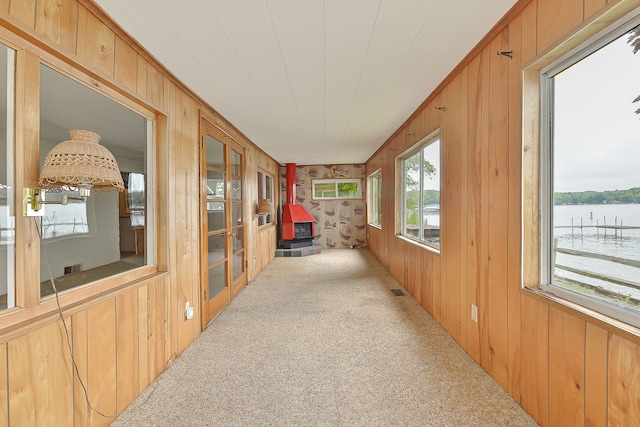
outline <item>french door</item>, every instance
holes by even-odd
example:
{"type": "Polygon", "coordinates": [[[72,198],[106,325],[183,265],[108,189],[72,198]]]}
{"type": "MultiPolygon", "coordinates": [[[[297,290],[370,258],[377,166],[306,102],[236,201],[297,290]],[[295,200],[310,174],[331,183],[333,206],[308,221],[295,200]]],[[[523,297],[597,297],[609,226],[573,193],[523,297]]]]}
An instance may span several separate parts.
{"type": "Polygon", "coordinates": [[[201,137],[201,189],[200,193],[201,215],[201,302],[201,323],[203,329],[228,305],[231,299],[247,284],[245,240],[246,242],[245,209],[244,148],[219,129],[203,119],[201,137]]]}

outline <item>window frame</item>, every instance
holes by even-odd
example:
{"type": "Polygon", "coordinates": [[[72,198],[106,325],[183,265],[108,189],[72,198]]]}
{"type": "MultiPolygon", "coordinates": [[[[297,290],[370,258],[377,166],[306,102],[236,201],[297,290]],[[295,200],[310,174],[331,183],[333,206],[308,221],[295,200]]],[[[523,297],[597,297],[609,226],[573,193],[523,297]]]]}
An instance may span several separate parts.
{"type": "MultiPolygon", "coordinates": [[[[441,252],[442,232],[442,222],[441,205],[443,189],[442,182],[442,148],[443,144],[441,130],[438,129],[425,136],[412,146],[397,156],[395,161],[396,175],[396,204],[395,209],[396,221],[396,228],[395,232],[396,236],[433,251],[439,254],[441,252]],[[438,154],[439,162],[439,170],[435,170],[438,176],[439,186],[439,230],[438,243],[430,242],[404,232],[406,218],[404,208],[406,199],[404,190],[405,176],[404,161],[418,153],[422,153],[424,149],[437,142],[439,143],[439,150],[438,154]]],[[[422,164],[420,165],[419,202],[419,206],[423,206],[423,194],[424,190],[423,181],[422,164]]],[[[419,230],[423,229],[422,218],[420,222],[419,230]]]]}
{"type": "Polygon", "coordinates": [[[382,230],[382,168],[379,168],[367,177],[367,221],[369,225],[382,230]],[[373,222],[373,219],[377,217],[379,222],[373,222]],[[375,186],[373,180],[377,178],[377,183],[375,186]],[[377,187],[377,192],[374,193],[374,188],[377,187]]]}
{"type": "Polygon", "coordinates": [[[312,200],[354,200],[363,199],[362,183],[362,179],[356,178],[339,178],[334,179],[312,179],[312,200]],[[334,183],[335,192],[335,196],[323,197],[316,197],[316,185],[321,184],[329,184],[334,183]],[[339,196],[338,185],[342,183],[357,183],[357,196],[339,196]]]}
{"type": "Polygon", "coordinates": [[[551,130],[552,126],[552,111],[551,107],[553,86],[549,77],[580,61],[603,46],[625,34],[640,23],[640,8],[633,10],[618,10],[595,19],[565,41],[530,63],[523,70],[523,204],[522,251],[523,257],[522,288],[540,293],[561,305],[566,306],[619,328],[640,327],[640,313],[614,304],[602,299],[595,298],[566,290],[551,283],[553,232],[552,226],[553,196],[553,167],[551,130]]]}
{"type": "Polygon", "coordinates": [[[6,96],[4,100],[6,108],[6,131],[5,162],[7,182],[2,183],[6,192],[6,208],[7,230],[0,230],[0,234],[8,230],[10,235],[6,243],[6,258],[7,268],[4,272],[7,287],[5,295],[6,307],[0,308],[0,314],[19,306],[18,271],[18,236],[17,223],[22,211],[18,207],[18,200],[22,200],[17,194],[18,180],[15,163],[16,157],[16,104],[17,94],[16,89],[17,65],[17,49],[3,40],[0,41],[6,49],[6,96]]]}
{"type": "MultiPolygon", "coordinates": [[[[271,202],[274,207],[276,206],[275,199],[275,176],[272,174],[258,167],[257,174],[258,186],[256,194],[258,205],[266,197],[271,202]],[[265,197],[262,193],[267,190],[263,190],[263,185],[261,175],[265,179],[264,188],[266,189],[267,185],[266,182],[267,178],[271,178],[271,192],[265,197]]],[[[256,214],[258,221],[258,229],[275,225],[277,216],[275,212],[272,214],[262,214],[260,215],[256,214]]]]}

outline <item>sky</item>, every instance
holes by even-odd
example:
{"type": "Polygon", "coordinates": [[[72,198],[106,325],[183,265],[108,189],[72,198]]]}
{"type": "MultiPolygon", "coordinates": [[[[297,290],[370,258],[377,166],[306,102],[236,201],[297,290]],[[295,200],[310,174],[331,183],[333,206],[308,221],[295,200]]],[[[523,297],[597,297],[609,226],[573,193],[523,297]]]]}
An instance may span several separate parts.
{"type": "Polygon", "coordinates": [[[640,52],[634,55],[631,46],[627,43],[628,35],[622,37],[561,73],[555,76],[555,126],[554,130],[555,160],[554,192],[622,190],[640,186],[640,116],[634,113],[640,106],[640,102],[632,102],[640,93],[640,52]]]}

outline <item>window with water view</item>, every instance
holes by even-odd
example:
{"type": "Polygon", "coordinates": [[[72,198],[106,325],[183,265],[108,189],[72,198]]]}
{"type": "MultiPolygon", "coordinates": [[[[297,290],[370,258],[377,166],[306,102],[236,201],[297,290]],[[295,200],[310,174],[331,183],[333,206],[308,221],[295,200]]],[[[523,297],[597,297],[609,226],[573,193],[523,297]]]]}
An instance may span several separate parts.
{"type": "Polygon", "coordinates": [[[548,98],[550,128],[542,133],[549,135],[548,168],[542,175],[549,178],[543,189],[549,208],[542,221],[548,220],[545,246],[548,259],[544,261],[547,290],[619,319],[637,324],[640,317],[640,166],[640,52],[640,28],[637,19],[592,43],[579,53],[555,65],[543,74],[543,87],[549,88],[542,94],[548,98]]]}
{"type": "Polygon", "coordinates": [[[402,225],[401,234],[409,239],[418,241],[436,249],[440,247],[440,153],[440,137],[429,136],[418,143],[419,147],[402,156],[400,160],[402,185],[402,201],[400,215],[402,219],[402,225]]]}

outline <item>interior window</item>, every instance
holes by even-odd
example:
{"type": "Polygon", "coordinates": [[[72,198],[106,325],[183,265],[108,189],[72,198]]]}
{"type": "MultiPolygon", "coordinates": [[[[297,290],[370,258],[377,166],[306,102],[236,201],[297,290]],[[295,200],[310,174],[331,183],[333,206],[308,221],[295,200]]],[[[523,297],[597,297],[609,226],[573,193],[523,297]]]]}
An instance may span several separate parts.
{"type": "MultiPolygon", "coordinates": [[[[266,199],[270,201],[274,206],[274,198],[273,177],[269,174],[258,171],[258,198],[257,203],[259,204],[262,200],[266,199]]],[[[260,226],[268,224],[272,224],[274,221],[274,214],[262,214],[258,216],[258,226],[260,226]]]]}
{"type": "Polygon", "coordinates": [[[368,186],[367,190],[368,196],[368,224],[381,228],[382,225],[382,172],[380,168],[368,177],[368,186]]]}
{"type": "Polygon", "coordinates": [[[0,310],[15,307],[15,220],[14,203],[15,199],[14,186],[14,164],[13,105],[14,93],[13,89],[14,75],[14,51],[0,44],[0,186],[0,310]]]}
{"type": "Polygon", "coordinates": [[[402,201],[399,214],[402,222],[401,235],[410,239],[415,240],[434,248],[439,249],[440,243],[440,136],[427,136],[406,154],[400,156],[399,161],[401,169],[402,201]]]}
{"type": "Polygon", "coordinates": [[[548,114],[542,133],[546,136],[548,158],[543,159],[543,199],[548,207],[542,212],[545,225],[543,248],[543,288],[580,304],[631,323],[640,324],[640,284],[637,278],[640,271],[640,172],[636,154],[640,147],[640,88],[638,81],[640,70],[640,19],[636,18],[592,42],[579,52],[561,60],[541,73],[548,114]]]}
{"type": "MultiPolygon", "coordinates": [[[[152,201],[150,197],[152,156],[151,152],[152,122],[134,111],[42,64],[41,69],[41,92],[40,157],[41,165],[47,153],[59,142],[70,139],[68,132],[72,129],[84,129],[98,133],[101,137],[99,143],[109,149],[118,163],[125,185],[126,192],[93,192],[86,201],[72,200],[66,205],[45,205],[41,226],[44,253],[41,257],[41,298],[54,293],[50,278],[54,277],[57,290],[62,291],[132,269],[153,263],[152,239],[149,214],[152,201]]],[[[62,193],[46,192],[46,200],[55,200],[61,198],[62,193]]]]}

